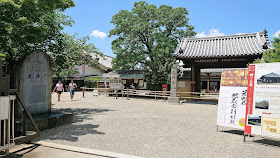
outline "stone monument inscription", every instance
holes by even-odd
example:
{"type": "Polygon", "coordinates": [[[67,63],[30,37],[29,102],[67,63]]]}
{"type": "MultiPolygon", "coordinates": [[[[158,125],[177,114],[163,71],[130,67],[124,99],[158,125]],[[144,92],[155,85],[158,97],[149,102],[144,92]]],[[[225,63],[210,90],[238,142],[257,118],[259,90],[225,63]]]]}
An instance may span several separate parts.
{"type": "Polygon", "coordinates": [[[52,75],[49,58],[45,52],[37,50],[29,54],[23,63],[21,68],[20,75],[20,93],[23,97],[25,103],[27,107],[32,114],[39,114],[43,113],[50,112],[51,100],[52,75]]]}
{"type": "Polygon", "coordinates": [[[171,84],[170,93],[170,97],[168,97],[168,103],[174,103],[172,104],[176,103],[176,104],[180,103],[180,99],[181,98],[177,97],[177,68],[175,67],[174,66],[171,70],[171,84]]]}
{"type": "Polygon", "coordinates": [[[176,86],[177,82],[177,68],[172,68],[171,71],[171,85],[170,96],[172,97],[176,97],[176,88],[177,84],[176,86]]]}

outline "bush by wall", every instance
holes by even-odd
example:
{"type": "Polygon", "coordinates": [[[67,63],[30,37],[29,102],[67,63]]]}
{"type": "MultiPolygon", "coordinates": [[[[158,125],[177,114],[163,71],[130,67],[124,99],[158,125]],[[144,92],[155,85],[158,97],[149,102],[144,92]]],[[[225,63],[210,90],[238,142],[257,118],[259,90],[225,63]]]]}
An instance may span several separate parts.
{"type": "MultiPolygon", "coordinates": [[[[97,88],[97,82],[100,81],[104,81],[102,76],[96,76],[92,77],[86,77],[84,81],[84,86],[90,88],[97,88]]],[[[109,81],[109,79],[106,79],[106,81],[109,81]]]]}

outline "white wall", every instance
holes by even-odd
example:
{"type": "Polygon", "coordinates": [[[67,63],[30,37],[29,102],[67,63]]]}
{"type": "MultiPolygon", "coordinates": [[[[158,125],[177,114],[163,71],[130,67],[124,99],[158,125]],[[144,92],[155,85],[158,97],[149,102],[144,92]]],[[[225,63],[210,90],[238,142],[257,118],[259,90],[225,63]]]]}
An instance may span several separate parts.
{"type": "MultiPolygon", "coordinates": [[[[90,67],[86,65],[85,68],[85,76],[99,75],[100,77],[102,75],[102,71],[99,69],[95,69],[97,68],[90,67]]],[[[82,66],[76,66],[77,70],[78,68],[78,73],[79,75],[83,75],[82,72],[82,66]]]]}

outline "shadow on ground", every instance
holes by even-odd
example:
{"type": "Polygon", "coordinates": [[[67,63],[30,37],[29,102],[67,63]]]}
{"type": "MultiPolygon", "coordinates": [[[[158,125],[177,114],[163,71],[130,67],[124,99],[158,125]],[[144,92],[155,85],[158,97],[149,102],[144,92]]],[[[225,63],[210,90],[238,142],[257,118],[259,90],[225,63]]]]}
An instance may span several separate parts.
{"type": "Polygon", "coordinates": [[[47,130],[41,133],[41,137],[37,139],[35,139],[35,141],[48,139],[51,140],[62,140],[74,142],[78,141],[78,138],[83,135],[92,134],[106,134],[103,132],[98,131],[98,129],[99,125],[91,124],[83,124],[82,122],[86,121],[87,120],[93,120],[96,114],[97,115],[103,115],[107,112],[112,111],[114,110],[105,109],[101,109],[81,108],[65,108],[63,109],[55,109],[52,111],[57,112],[63,112],[72,113],[74,114],[74,118],[73,123],[47,130]]]}
{"type": "Polygon", "coordinates": [[[100,134],[102,135],[106,133],[97,131],[97,127],[98,129],[99,125],[86,124],[78,125],[74,124],[70,124],[64,126],[58,127],[52,132],[49,133],[49,132],[44,133],[40,139],[41,140],[47,139],[50,140],[61,140],[74,142],[78,141],[79,137],[83,135],[92,134],[100,134]]]}
{"type": "Polygon", "coordinates": [[[244,131],[240,130],[221,130],[223,131],[219,131],[221,132],[233,134],[240,135],[244,135],[244,131]]]}
{"type": "Polygon", "coordinates": [[[93,119],[94,115],[101,115],[105,113],[106,112],[113,111],[115,110],[105,109],[100,109],[84,108],[62,108],[60,109],[54,109],[53,112],[59,112],[57,113],[61,112],[72,113],[74,114],[74,123],[81,122],[83,122],[85,120],[89,120],[93,119]]]}
{"type": "Polygon", "coordinates": [[[4,156],[6,158],[20,158],[24,156],[26,154],[31,152],[40,146],[41,145],[36,144],[32,144],[34,145],[24,148],[23,148],[17,151],[13,152],[8,155],[4,156]],[[21,153],[22,152],[24,153],[21,153]]]}
{"type": "Polygon", "coordinates": [[[189,100],[185,100],[187,101],[183,101],[182,103],[186,103],[197,104],[203,104],[214,105],[218,105],[218,102],[216,101],[201,101],[189,100]]]}
{"type": "Polygon", "coordinates": [[[280,143],[279,140],[274,140],[263,138],[265,139],[255,140],[253,142],[259,143],[263,145],[269,146],[280,147],[280,143]]]}

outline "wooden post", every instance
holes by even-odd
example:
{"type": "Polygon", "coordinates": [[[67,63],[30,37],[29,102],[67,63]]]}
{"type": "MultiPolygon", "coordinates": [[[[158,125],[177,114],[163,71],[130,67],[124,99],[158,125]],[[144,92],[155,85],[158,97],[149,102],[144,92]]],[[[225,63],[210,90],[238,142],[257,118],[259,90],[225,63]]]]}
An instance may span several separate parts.
{"type": "Polygon", "coordinates": [[[83,98],[84,96],[84,87],[82,88],[83,92],[83,98]]]}
{"type": "Polygon", "coordinates": [[[2,120],[0,120],[0,146],[2,146],[2,128],[3,130],[2,125],[2,120]]]}
{"type": "Polygon", "coordinates": [[[207,82],[207,91],[209,94],[210,88],[210,73],[207,73],[208,77],[207,82]]]}
{"type": "Polygon", "coordinates": [[[191,70],[192,76],[191,80],[194,81],[195,81],[195,90],[193,91],[198,92],[200,92],[201,85],[199,84],[201,84],[200,81],[201,76],[200,75],[200,67],[194,64],[196,63],[192,62],[191,70]]]}
{"type": "Polygon", "coordinates": [[[129,100],[129,90],[127,88],[127,100],[129,100]]]}
{"type": "Polygon", "coordinates": [[[26,115],[24,109],[22,112],[22,136],[26,136],[26,115]]]}
{"type": "Polygon", "coordinates": [[[14,111],[15,107],[15,100],[13,100],[12,107],[12,139],[14,144],[14,127],[15,115],[15,111],[14,113],[15,109],[14,111]]]}
{"type": "Polygon", "coordinates": [[[154,92],[155,94],[155,101],[156,99],[156,93],[158,92],[154,92]]]}

